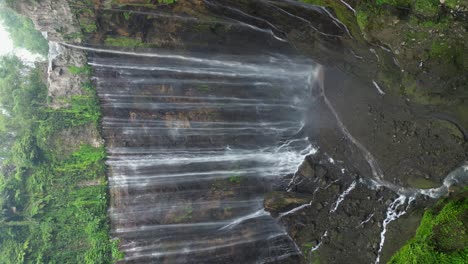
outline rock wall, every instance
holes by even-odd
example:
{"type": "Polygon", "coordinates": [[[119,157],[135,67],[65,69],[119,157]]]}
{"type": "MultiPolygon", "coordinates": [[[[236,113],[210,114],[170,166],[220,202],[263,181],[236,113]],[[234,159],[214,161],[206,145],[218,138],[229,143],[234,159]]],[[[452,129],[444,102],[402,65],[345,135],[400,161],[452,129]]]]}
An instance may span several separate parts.
{"type": "Polygon", "coordinates": [[[81,86],[86,81],[88,77],[70,73],[69,68],[72,66],[82,67],[86,65],[86,55],[83,51],[69,48],[60,44],[65,42],[81,43],[81,30],[78,22],[70,6],[70,2],[66,0],[43,0],[38,2],[18,1],[14,7],[18,11],[32,20],[37,30],[43,33],[49,42],[49,50],[47,78],[48,94],[51,98],[51,107],[56,109],[68,105],[66,101],[73,95],[78,95],[83,93],[81,86]]]}
{"type": "Polygon", "coordinates": [[[65,36],[78,36],[72,41],[76,42],[82,42],[78,37],[81,33],[79,24],[74,15],[67,0],[42,0],[37,2],[20,1],[15,5],[19,12],[31,18],[35,25],[37,30],[43,32],[47,32],[47,37],[49,41],[63,42],[65,36]]]}
{"type": "Polygon", "coordinates": [[[76,49],[72,49],[53,41],[49,41],[49,55],[48,78],[48,95],[52,98],[51,105],[54,108],[59,108],[67,105],[66,100],[67,99],[74,95],[79,95],[83,93],[82,84],[88,81],[88,77],[81,74],[72,74],[69,70],[70,66],[85,67],[87,59],[85,52],[76,49]]]}
{"type": "MultiPolygon", "coordinates": [[[[16,4],[15,9],[32,20],[37,30],[42,32],[49,42],[49,49],[47,73],[47,78],[48,96],[51,98],[49,106],[55,109],[63,108],[69,106],[69,100],[72,96],[84,94],[83,88],[83,84],[89,82],[89,77],[85,74],[75,74],[69,71],[70,67],[85,67],[87,64],[87,55],[84,51],[67,47],[64,43],[71,42],[76,44],[81,42],[81,30],[77,19],[72,10],[71,2],[67,0],[42,0],[37,2],[19,1],[16,4]]],[[[102,140],[96,127],[91,125],[85,125],[57,133],[58,137],[68,152],[82,144],[89,144],[96,147],[103,144],[102,140]]],[[[64,147],[57,144],[57,149],[64,147]]]]}

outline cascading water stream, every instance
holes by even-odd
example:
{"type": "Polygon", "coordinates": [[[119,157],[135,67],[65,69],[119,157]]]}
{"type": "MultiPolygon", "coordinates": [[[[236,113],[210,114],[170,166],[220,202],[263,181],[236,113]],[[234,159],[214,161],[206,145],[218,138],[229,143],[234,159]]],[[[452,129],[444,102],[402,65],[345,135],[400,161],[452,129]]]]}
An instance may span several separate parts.
{"type": "Polygon", "coordinates": [[[282,177],[294,173],[305,157],[314,151],[308,139],[301,133],[307,121],[306,112],[311,93],[310,78],[315,66],[311,61],[277,56],[234,56],[230,55],[211,57],[205,54],[140,53],[67,45],[76,48],[86,49],[89,53],[89,64],[93,66],[103,113],[102,125],[108,153],[109,183],[113,199],[110,210],[114,235],[122,240],[127,263],[255,263],[272,262],[299,254],[297,247],[284,230],[270,214],[263,210],[263,194],[279,183],[282,177]]]}

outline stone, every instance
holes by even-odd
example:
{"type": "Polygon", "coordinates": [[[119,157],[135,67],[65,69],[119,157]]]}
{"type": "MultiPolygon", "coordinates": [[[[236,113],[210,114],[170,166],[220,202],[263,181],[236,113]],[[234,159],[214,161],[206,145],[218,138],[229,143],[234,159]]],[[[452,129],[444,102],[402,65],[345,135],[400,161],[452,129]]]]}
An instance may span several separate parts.
{"type": "Polygon", "coordinates": [[[323,166],[317,165],[315,167],[315,173],[317,177],[322,178],[327,174],[327,171],[323,166]]]}
{"type": "MultiPolygon", "coordinates": [[[[79,35],[81,31],[79,24],[69,5],[69,1],[65,0],[42,0],[40,1],[18,1],[18,7],[20,12],[30,17],[35,25],[36,29],[42,32],[47,32],[47,36],[48,40],[60,42],[64,42],[64,36],[69,35],[79,35]]],[[[81,39],[74,39],[73,42],[81,42],[81,39]]]]}

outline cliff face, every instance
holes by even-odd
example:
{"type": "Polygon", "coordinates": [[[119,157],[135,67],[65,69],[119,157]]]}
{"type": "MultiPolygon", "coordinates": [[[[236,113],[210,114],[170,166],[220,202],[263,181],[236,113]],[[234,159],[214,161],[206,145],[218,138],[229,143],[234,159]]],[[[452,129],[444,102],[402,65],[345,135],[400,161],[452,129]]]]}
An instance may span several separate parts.
{"type": "Polygon", "coordinates": [[[70,41],[77,43],[81,42],[81,30],[78,22],[67,0],[45,0],[36,2],[20,1],[14,6],[19,12],[31,18],[37,30],[43,32],[49,42],[48,75],[47,81],[48,93],[51,99],[50,107],[57,108],[63,107],[68,105],[67,101],[74,95],[79,95],[83,93],[82,88],[83,83],[87,82],[87,77],[79,74],[73,74],[69,71],[70,67],[82,67],[86,65],[86,54],[82,51],[66,47],[59,44],[70,41]]]}
{"type": "Polygon", "coordinates": [[[84,83],[88,81],[88,77],[81,74],[74,74],[70,72],[70,67],[78,67],[82,68],[86,66],[86,55],[84,51],[69,48],[52,41],[49,41],[49,55],[48,78],[48,95],[52,98],[51,105],[54,108],[59,108],[67,105],[66,101],[75,95],[79,95],[83,93],[82,87],[84,83]]]}
{"type": "Polygon", "coordinates": [[[42,32],[47,32],[47,37],[49,41],[64,42],[64,36],[70,36],[76,42],[80,42],[79,37],[81,33],[79,25],[73,14],[68,1],[66,0],[43,0],[41,1],[35,1],[31,3],[28,1],[19,1],[16,7],[19,11],[32,19],[37,29],[42,32]]]}

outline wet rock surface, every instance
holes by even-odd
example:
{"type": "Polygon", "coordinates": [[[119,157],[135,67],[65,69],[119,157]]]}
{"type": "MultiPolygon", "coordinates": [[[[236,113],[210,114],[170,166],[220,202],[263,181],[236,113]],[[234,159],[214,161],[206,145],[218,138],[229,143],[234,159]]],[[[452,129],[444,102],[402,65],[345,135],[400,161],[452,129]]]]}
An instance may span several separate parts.
{"type": "MultiPolygon", "coordinates": [[[[456,126],[447,121],[436,118],[430,115],[431,109],[411,104],[402,98],[390,95],[382,95],[374,87],[363,84],[355,79],[344,76],[339,78],[340,72],[332,69],[326,77],[325,92],[351,134],[355,137],[375,156],[384,172],[385,179],[398,185],[419,188],[429,188],[440,185],[448,173],[467,159],[468,143],[464,140],[463,133],[456,126]]],[[[327,149],[328,154],[333,155],[334,151],[327,149]]]]}
{"type": "Polygon", "coordinates": [[[52,100],[50,103],[51,107],[56,108],[66,107],[70,103],[68,103],[72,96],[80,95],[83,94],[83,85],[87,82],[89,82],[89,77],[83,74],[78,74],[70,72],[70,67],[85,67],[87,62],[86,53],[80,50],[72,49],[54,42],[49,42],[49,54],[48,77],[47,81],[48,85],[48,94],[52,100]]]}
{"type": "MultiPolygon", "coordinates": [[[[301,168],[309,167],[298,171],[286,196],[291,197],[309,197],[308,201],[293,208],[289,205],[280,208],[281,203],[276,204],[272,213],[283,224],[287,227],[288,232],[302,250],[304,263],[319,261],[329,263],[374,263],[379,253],[384,219],[386,219],[389,205],[399,196],[393,192],[383,187],[372,187],[363,179],[346,169],[342,170],[335,164],[317,154],[307,158],[301,168]],[[326,171],[323,177],[317,177],[317,171],[326,171]],[[311,171],[310,167],[315,167],[315,173],[311,171]]],[[[422,199],[402,206],[399,210],[406,210],[405,214],[390,224],[386,234],[386,242],[383,246],[381,260],[383,263],[412,236],[418,224],[423,212],[421,208],[433,202],[422,199]]],[[[282,196],[286,195],[275,192],[267,195],[265,204],[275,203],[275,196],[282,196]]]]}
{"type": "MultiPolygon", "coordinates": [[[[395,191],[368,181],[374,177],[365,153],[341,131],[336,117],[325,103],[317,97],[311,115],[311,138],[316,138],[319,149],[318,153],[308,157],[291,180],[287,191],[289,197],[309,195],[309,201],[293,208],[286,206],[282,209],[275,207],[273,213],[287,227],[290,234],[303,251],[306,263],[318,260],[330,263],[374,263],[377,259],[384,264],[414,233],[426,207],[436,201],[418,194],[414,200],[406,200],[400,205],[395,206],[393,202],[402,198],[395,191]],[[397,218],[389,218],[393,213],[397,218]]],[[[382,168],[383,179],[397,185],[418,188],[431,188],[441,186],[448,173],[466,160],[466,145],[462,132],[448,124],[426,117],[426,109],[411,105],[397,98],[380,94],[374,87],[364,85],[355,79],[333,69],[325,75],[324,92],[347,131],[352,135],[354,140],[369,150],[382,168]],[[403,162],[391,167],[393,160],[401,158],[403,162]],[[425,173],[417,169],[433,168],[425,173]]],[[[265,204],[274,203],[276,199],[270,198],[265,204]]]]}

